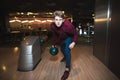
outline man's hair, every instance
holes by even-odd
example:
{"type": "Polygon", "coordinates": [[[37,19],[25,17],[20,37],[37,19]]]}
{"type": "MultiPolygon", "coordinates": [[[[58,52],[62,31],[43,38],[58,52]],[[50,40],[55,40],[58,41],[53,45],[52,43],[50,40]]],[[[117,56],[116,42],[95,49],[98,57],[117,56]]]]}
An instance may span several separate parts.
{"type": "Polygon", "coordinates": [[[65,18],[64,11],[55,11],[54,13],[54,17],[57,16],[58,16],[64,19],[65,18]]]}

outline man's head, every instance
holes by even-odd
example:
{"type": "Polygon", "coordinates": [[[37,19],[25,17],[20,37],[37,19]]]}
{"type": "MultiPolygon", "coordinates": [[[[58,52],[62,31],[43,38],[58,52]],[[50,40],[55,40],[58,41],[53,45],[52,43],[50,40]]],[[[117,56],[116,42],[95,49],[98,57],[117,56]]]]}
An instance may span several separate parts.
{"type": "Polygon", "coordinates": [[[55,20],[54,21],[57,27],[60,27],[64,21],[65,16],[63,11],[56,11],[55,10],[54,15],[55,20]]]}

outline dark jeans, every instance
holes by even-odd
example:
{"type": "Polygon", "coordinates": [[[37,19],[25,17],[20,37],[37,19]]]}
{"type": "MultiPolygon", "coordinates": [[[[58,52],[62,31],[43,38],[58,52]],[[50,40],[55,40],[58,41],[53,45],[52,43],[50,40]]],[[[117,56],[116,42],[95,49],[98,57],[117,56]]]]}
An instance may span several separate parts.
{"type": "Polygon", "coordinates": [[[66,67],[70,68],[71,64],[71,52],[69,46],[72,41],[72,38],[70,37],[66,39],[65,39],[63,43],[62,42],[60,48],[61,46],[61,51],[63,54],[66,60],[66,67]]]}

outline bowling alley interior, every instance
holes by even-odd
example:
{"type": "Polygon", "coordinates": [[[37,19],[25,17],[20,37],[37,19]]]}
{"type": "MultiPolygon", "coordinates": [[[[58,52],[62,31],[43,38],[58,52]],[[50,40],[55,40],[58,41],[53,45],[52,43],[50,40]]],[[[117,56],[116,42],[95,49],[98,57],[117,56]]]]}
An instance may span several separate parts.
{"type": "Polygon", "coordinates": [[[59,61],[64,57],[61,51],[59,45],[57,45],[58,52],[54,55],[51,54],[50,49],[52,46],[52,39],[53,41],[52,32],[50,26],[54,21],[54,17],[53,15],[55,10],[61,10],[65,15],[65,19],[69,21],[74,26],[78,36],[78,39],[75,45],[71,50],[71,70],[68,78],[63,80],[120,80],[120,46],[119,48],[120,42],[120,32],[119,15],[120,11],[119,9],[120,5],[116,1],[112,0],[2,0],[0,3],[1,7],[0,8],[0,61],[0,80],[62,80],[61,78],[65,70],[66,62],[59,61]]]}

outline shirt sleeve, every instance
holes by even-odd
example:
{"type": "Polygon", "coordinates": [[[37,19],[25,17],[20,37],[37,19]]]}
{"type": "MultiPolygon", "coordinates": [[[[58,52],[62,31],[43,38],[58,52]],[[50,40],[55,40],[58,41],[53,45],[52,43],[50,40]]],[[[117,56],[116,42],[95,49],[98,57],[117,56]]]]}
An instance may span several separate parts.
{"type": "Polygon", "coordinates": [[[55,27],[51,25],[50,28],[51,28],[52,36],[52,45],[57,45],[58,43],[58,36],[55,32],[54,28],[52,27],[55,27]]]}
{"type": "Polygon", "coordinates": [[[73,31],[73,41],[76,43],[78,40],[78,35],[76,30],[74,26],[74,29],[72,29],[73,31]]]}
{"type": "Polygon", "coordinates": [[[68,22],[67,21],[67,25],[69,29],[68,32],[68,34],[72,35],[73,39],[73,43],[74,41],[76,43],[78,40],[78,34],[75,28],[72,23],[68,22]]]}

